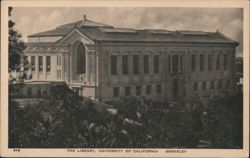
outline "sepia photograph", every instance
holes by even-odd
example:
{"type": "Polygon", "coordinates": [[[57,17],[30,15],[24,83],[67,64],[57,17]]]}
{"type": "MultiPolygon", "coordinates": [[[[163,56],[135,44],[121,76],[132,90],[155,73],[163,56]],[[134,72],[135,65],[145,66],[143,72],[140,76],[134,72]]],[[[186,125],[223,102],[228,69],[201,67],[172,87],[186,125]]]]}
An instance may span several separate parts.
{"type": "Polygon", "coordinates": [[[158,149],[165,149],[163,157],[172,152],[185,153],[192,149],[200,149],[204,150],[217,149],[244,150],[244,105],[243,96],[248,95],[249,81],[245,79],[245,71],[243,64],[246,60],[244,40],[244,7],[158,7],[111,6],[106,7],[100,6],[91,7],[85,6],[26,6],[17,6],[9,4],[7,8],[7,49],[6,74],[1,73],[1,81],[4,75],[7,84],[7,109],[6,114],[7,148],[17,152],[27,149],[66,149],[70,153],[81,152],[107,154],[111,152],[132,154],[134,153],[155,154],[159,153],[158,149]]]}

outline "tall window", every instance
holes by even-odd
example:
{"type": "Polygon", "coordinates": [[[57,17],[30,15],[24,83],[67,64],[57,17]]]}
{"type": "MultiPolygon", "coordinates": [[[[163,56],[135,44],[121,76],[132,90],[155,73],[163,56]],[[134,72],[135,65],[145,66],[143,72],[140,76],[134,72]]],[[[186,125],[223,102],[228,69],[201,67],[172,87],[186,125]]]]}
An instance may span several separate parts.
{"type": "Polygon", "coordinates": [[[226,88],[229,88],[230,86],[230,80],[226,80],[226,88]]]}
{"type": "Polygon", "coordinates": [[[61,64],[61,56],[59,54],[57,57],[57,65],[60,66],[61,64]]]}
{"type": "Polygon", "coordinates": [[[39,71],[43,71],[43,56],[38,56],[39,70],[39,71]]]}
{"type": "Polygon", "coordinates": [[[224,70],[228,70],[228,54],[224,54],[224,70]]]}
{"type": "Polygon", "coordinates": [[[156,94],[160,95],[162,93],[162,89],[161,85],[156,85],[156,94]]]}
{"type": "Polygon", "coordinates": [[[198,82],[194,82],[193,88],[195,92],[196,91],[198,90],[198,82]]]}
{"type": "Polygon", "coordinates": [[[49,72],[51,71],[51,57],[50,56],[46,56],[46,71],[49,72]]]}
{"type": "Polygon", "coordinates": [[[139,74],[139,55],[133,55],[133,73],[135,74],[139,74]]]}
{"type": "Polygon", "coordinates": [[[35,56],[31,56],[31,71],[35,71],[35,56]]]}
{"type": "Polygon", "coordinates": [[[208,54],[208,70],[211,71],[212,69],[212,61],[213,55],[212,54],[208,54]]]}
{"type": "Polygon", "coordinates": [[[194,71],[196,70],[196,55],[192,54],[191,57],[191,70],[194,71]]]}
{"type": "Polygon", "coordinates": [[[77,72],[78,74],[82,74],[86,73],[86,52],[84,47],[82,43],[78,45],[77,50],[77,72]]]}
{"type": "Polygon", "coordinates": [[[206,81],[203,81],[202,84],[202,89],[205,90],[206,90],[206,81]]]}
{"type": "Polygon", "coordinates": [[[123,74],[128,74],[129,70],[129,64],[128,59],[128,55],[122,55],[122,70],[123,74]]]}
{"type": "Polygon", "coordinates": [[[210,89],[214,89],[214,81],[211,81],[210,84],[210,89]]]}
{"type": "Polygon", "coordinates": [[[141,86],[136,86],[135,89],[136,91],[136,95],[141,95],[141,86]]]}
{"type": "Polygon", "coordinates": [[[200,54],[200,71],[203,71],[204,69],[204,55],[202,54],[200,54]]]}
{"type": "Polygon", "coordinates": [[[149,73],[149,55],[144,55],[143,57],[143,61],[144,73],[147,74],[149,73]]]}
{"type": "Polygon", "coordinates": [[[111,73],[112,75],[116,75],[117,73],[118,60],[117,55],[111,55],[111,73]]]}
{"type": "Polygon", "coordinates": [[[220,79],[218,82],[218,88],[221,89],[222,87],[222,81],[220,79]]]}
{"type": "Polygon", "coordinates": [[[178,66],[179,68],[179,61],[178,57],[179,59],[178,55],[172,55],[172,72],[178,72],[179,70],[178,66]]]}
{"type": "Polygon", "coordinates": [[[125,96],[130,96],[131,94],[131,87],[125,87],[125,96]]]}
{"type": "Polygon", "coordinates": [[[159,60],[159,55],[154,55],[154,73],[159,73],[159,69],[160,65],[159,60]]]}
{"type": "Polygon", "coordinates": [[[146,88],[146,94],[148,95],[152,94],[151,93],[152,88],[151,85],[147,85],[146,88]]]}
{"type": "Polygon", "coordinates": [[[119,87],[114,87],[113,90],[113,96],[115,97],[119,97],[120,93],[119,95],[120,91],[119,93],[119,87]]]}
{"type": "Polygon", "coordinates": [[[220,70],[220,54],[217,54],[216,63],[216,70],[220,70]]]}

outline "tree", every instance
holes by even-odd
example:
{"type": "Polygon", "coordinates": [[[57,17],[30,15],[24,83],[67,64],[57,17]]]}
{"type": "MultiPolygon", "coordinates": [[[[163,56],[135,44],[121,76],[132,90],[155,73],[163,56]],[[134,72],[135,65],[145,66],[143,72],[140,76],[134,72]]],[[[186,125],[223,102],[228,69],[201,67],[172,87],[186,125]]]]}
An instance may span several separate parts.
{"type": "MultiPolygon", "coordinates": [[[[21,39],[22,35],[17,31],[14,29],[15,23],[15,22],[10,19],[9,21],[8,22],[9,34],[8,38],[9,42],[9,47],[8,45],[9,51],[9,70],[18,70],[19,72],[21,65],[21,58],[23,54],[23,51],[25,48],[24,42],[21,39]]],[[[10,18],[13,8],[11,7],[10,6],[8,12],[9,18],[10,18]]]]}

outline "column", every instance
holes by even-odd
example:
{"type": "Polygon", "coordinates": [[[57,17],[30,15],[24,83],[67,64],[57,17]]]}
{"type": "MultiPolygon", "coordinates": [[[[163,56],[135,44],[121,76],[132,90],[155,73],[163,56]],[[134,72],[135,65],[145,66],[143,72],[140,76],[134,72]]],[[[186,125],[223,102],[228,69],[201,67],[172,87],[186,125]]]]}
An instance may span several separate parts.
{"type": "Polygon", "coordinates": [[[69,78],[68,76],[69,80],[69,83],[73,82],[72,81],[72,74],[73,76],[72,70],[73,72],[72,67],[72,63],[73,65],[72,60],[72,54],[70,51],[69,57],[69,61],[70,59],[69,64],[69,78]]]}
{"type": "Polygon", "coordinates": [[[65,72],[64,58],[64,53],[66,52],[62,52],[61,55],[61,73],[62,75],[61,76],[63,81],[65,81],[65,74],[64,70],[65,72]]]}
{"type": "MultiPolygon", "coordinates": [[[[95,76],[96,80],[95,80],[97,87],[99,84],[99,64],[100,66],[99,61],[99,53],[98,52],[94,52],[96,53],[95,58],[96,58],[95,63],[96,71],[95,72],[95,76]]],[[[105,75],[107,75],[106,73],[105,75]]]]}
{"type": "Polygon", "coordinates": [[[38,56],[35,56],[35,79],[38,80],[39,78],[39,71],[38,73],[39,69],[38,56]]]}
{"type": "Polygon", "coordinates": [[[46,56],[43,56],[43,76],[46,81],[47,77],[46,75],[48,74],[46,74],[47,68],[46,60],[46,56]]]}
{"type": "Polygon", "coordinates": [[[90,80],[90,56],[89,52],[86,52],[86,75],[87,81],[89,84],[90,80]]]}

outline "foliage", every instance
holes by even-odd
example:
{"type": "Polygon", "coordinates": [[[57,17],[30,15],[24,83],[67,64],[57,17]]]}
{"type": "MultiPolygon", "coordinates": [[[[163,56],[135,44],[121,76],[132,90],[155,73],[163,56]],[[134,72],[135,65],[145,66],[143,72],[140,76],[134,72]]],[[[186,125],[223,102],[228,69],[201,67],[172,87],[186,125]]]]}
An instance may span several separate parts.
{"type": "Polygon", "coordinates": [[[238,107],[242,104],[242,94],[214,96],[210,101],[209,109],[204,109],[201,105],[197,105],[193,110],[181,110],[172,107],[166,102],[136,99],[138,98],[121,98],[121,100],[113,102],[118,110],[116,114],[112,116],[98,112],[95,107],[95,103],[88,99],[80,97],[65,85],[63,86],[56,86],[52,88],[50,96],[47,101],[38,106],[29,106],[22,108],[18,107],[18,103],[10,97],[10,112],[9,147],[31,147],[75,148],[166,148],[196,148],[200,139],[210,141],[215,148],[228,148],[242,145],[242,113],[242,109],[238,107]]]}
{"type": "MultiPolygon", "coordinates": [[[[9,33],[8,39],[9,41],[9,47],[8,45],[9,51],[9,69],[12,70],[20,70],[21,62],[21,56],[23,53],[24,48],[25,50],[25,46],[22,40],[21,39],[22,35],[17,31],[14,29],[15,23],[14,21],[10,20],[8,21],[9,33]]],[[[11,16],[12,8],[13,7],[9,7],[9,17],[11,16]]]]}
{"type": "Polygon", "coordinates": [[[232,94],[222,93],[211,98],[209,102],[209,108],[207,109],[203,118],[203,122],[204,130],[203,135],[204,139],[206,139],[212,142],[214,148],[242,148],[243,134],[243,95],[241,91],[232,94]]]}

